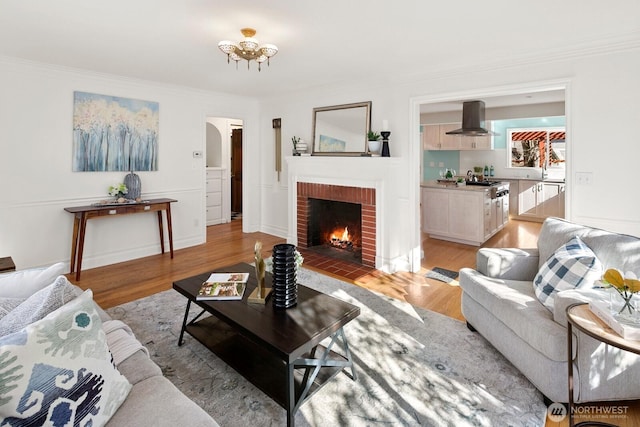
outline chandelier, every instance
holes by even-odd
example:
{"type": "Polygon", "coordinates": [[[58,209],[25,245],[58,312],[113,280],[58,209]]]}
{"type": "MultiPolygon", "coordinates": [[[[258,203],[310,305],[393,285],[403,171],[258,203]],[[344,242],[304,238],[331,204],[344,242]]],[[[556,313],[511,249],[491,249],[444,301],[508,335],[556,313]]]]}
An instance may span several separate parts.
{"type": "Polygon", "coordinates": [[[227,54],[228,59],[228,63],[232,60],[236,61],[236,68],[239,61],[243,59],[247,61],[248,70],[250,67],[250,61],[256,61],[258,64],[258,70],[261,71],[261,65],[265,60],[269,66],[269,59],[278,53],[278,48],[272,44],[265,44],[260,46],[258,41],[252,37],[256,34],[256,30],[249,28],[244,28],[240,30],[244,37],[244,39],[238,43],[227,41],[222,41],[218,43],[218,47],[223,53],[227,54]]]}

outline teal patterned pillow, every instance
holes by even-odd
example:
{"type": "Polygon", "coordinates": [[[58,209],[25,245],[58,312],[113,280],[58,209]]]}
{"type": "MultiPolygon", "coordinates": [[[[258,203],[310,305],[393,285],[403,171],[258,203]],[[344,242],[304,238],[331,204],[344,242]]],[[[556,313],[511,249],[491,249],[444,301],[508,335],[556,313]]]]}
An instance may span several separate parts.
{"type": "Polygon", "coordinates": [[[92,292],[88,290],[81,295],[40,320],[15,333],[0,338],[0,425],[102,426],[108,421],[128,395],[131,386],[125,377],[121,375],[113,365],[100,318],[92,298],[92,292]]]}

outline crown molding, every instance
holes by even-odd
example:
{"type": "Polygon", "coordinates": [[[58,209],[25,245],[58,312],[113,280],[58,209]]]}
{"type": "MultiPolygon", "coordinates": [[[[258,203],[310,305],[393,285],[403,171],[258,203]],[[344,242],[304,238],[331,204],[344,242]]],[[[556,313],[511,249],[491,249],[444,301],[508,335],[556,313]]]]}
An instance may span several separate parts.
{"type": "Polygon", "coordinates": [[[399,84],[413,83],[420,81],[448,78],[480,72],[491,72],[519,68],[527,66],[575,61],[589,57],[607,55],[614,53],[621,53],[633,51],[640,49],[640,30],[622,35],[617,35],[606,38],[583,40],[571,45],[540,51],[496,58],[489,62],[468,64],[470,62],[444,65],[425,72],[406,74],[394,78],[393,82],[399,84]]]}
{"type": "Polygon", "coordinates": [[[29,68],[35,72],[42,73],[48,75],[53,72],[100,81],[111,84],[115,83],[130,86],[141,88],[156,88],[176,94],[196,96],[201,97],[205,100],[209,99],[213,96],[218,97],[226,97],[256,102],[258,98],[223,92],[219,92],[210,90],[180,85],[113,74],[61,65],[41,62],[15,57],[0,55],[0,66],[13,67],[24,67],[29,68]]]}

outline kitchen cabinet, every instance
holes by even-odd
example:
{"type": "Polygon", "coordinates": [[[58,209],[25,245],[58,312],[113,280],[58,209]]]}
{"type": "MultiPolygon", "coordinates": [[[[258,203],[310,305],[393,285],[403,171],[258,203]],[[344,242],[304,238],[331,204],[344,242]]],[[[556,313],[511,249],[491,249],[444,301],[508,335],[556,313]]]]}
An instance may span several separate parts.
{"type": "Polygon", "coordinates": [[[471,188],[463,188],[439,186],[437,184],[433,186],[423,186],[422,191],[422,230],[433,238],[478,246],[502,229],[509,220],[508,209],[509,202],[507,197],[492,199],[490,189],[477,187],[471,188]]]}
{"type": "Polygon", "coordinates": [[[493,149],[493,138],[490,134],[485,136],[465,136],[460,138],[461,143],[460,148],[462,150],[489,150],[493,149]]]}
{"type": "Polygon", "coordinates": [[[536,221],[541,221],[550,216],[564,218],[564,183],[558,183],[528,180],[520,180],[518,184],[519,189],[518,208],[518,216],[522,219],[528,219],[536,221]]]}
{"type": "Polygon", "coordinates": [[[218,168],[208,168],[206,172],[206,226],[218,224],[224,222],[222,211],[222,181],[224,169],[218,168]]]}
{"type": "Polygon", "coordinates": [[[422,226],[423,232],[427,233],[431,232],[438,233],[447,233],[449,225],[449,197],[448,193],[437,191],[431,191],[423,187],[422,192],[422,226]],[[428,204],[429,209],[426,208],[428,204]]]}
{"type": "Polygon", "coordinates": [[[422,135],[423,141],[423,148],[426,150],[460,150],[460,135],[447,135],[446,132],[457,129],[461,126],[458,124],[437,124],[435,125],[423,125],[423,131],[422,135]]]}
{"type": "MultiPolygon", "coordinates": [[[[423,131],[422,135],[423,143],[423,149],[428,150],[489,150],[493,149],[493,138],[491,135],[481,136],[446,135],[447,132],[461,128],[461,123],[446,124],[422,125],[423,131]]],[[[486,121],[485,126],[490,130],[490,122],[486,121]]]]}

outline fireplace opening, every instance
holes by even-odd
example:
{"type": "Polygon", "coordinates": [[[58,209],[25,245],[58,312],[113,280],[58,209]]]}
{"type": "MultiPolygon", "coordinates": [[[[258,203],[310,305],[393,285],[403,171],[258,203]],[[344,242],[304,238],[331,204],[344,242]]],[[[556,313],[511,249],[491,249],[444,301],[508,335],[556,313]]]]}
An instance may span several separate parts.
{"type": "Polygon", "coordinates": [[[308,232],[307,241],[309,249],[317,252],[323,255],[353,262],[362,263],[362,204],[337,201],[309,198],[308,232]]]}

